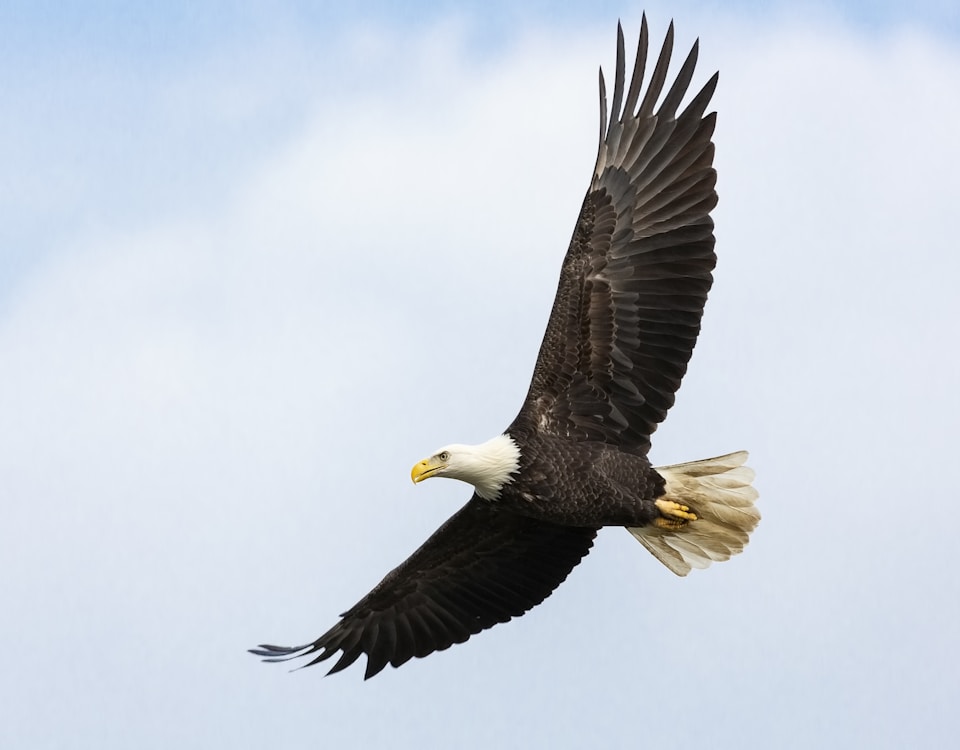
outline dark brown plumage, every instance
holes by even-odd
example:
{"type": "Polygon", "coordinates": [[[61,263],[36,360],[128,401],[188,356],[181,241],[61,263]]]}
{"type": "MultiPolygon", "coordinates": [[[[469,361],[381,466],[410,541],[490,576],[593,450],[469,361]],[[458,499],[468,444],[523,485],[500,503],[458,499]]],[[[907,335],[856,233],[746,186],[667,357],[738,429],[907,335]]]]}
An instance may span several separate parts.
{"type": "Polygon", "coordinates": [[[363,652],[368,654],[365,679],[377,674],[388,662],[396,668],[415,656],[420,657],[465,641],[473,634],[519,615],[541,602],[557,587],[592,546],[596,528],[566,527],[496,510],[486,501],[474,497],[355,606],[341,615],[341,621],[312,644],[293,648],[262,646],[252,653],[276,659],[322,651],[311,664],[343,651],[330,674],[351,665],[363,652]]]}
{"type": "Polygon", "coordinates": [[[315,653],[312,664],[340,654],[330,671],[337,672],[367,654],[366,677],[465,640],[482,630],[522,614],[548,597],[587,553],[600,526],[624,525],[673,571],[681,574],[739,552],[758,519],[744,453],[655,471],[646,458],[651,435],[671,407],[696,341],[715,263],[713,225],[709,213],[716,203],[712,137],[715,114],[703,115],[718,80],[715,74],[678,116],[678,110],[693,75],[698,49],[696,43],[660,104],[674,39],[672,23],[645,92],[642,88],[649,34],[644,16],[633,75],[625,95],[624,37],[618,24],[616,70],[609,128],[604,80],[601,72],[601,128],[597,164],[561,270],[557,294],[526,400],[504,436],[480,447],[452,446],[414,467],[414,480],[443,474],[473,482],[478,489],[468,503],[321,637],[309,644],[292,648],[264,645],[252,651],[272,662],[315,653]],[[502,468],[453,468],[459,448],[502,468]]]}

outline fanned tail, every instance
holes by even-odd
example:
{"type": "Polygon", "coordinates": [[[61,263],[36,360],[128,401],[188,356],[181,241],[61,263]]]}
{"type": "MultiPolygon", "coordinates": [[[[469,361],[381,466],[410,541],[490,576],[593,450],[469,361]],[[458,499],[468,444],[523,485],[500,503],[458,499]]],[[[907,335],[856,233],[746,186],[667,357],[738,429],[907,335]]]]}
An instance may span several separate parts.
{"type": "Polygon", "coordinates": [[[744,465],[748,457],[746,450],[714,458],[656,468],[666,481],[666,494],[660,499],[687,507],[697,519],[681,523],[627,528],[651,553],[675,574],[685,576],[694,568],[706,568],[713,562],[724,561],[741,552],[748,542],[750,534],[760,521],[760,514],[755,505],[759,493],[750,485],[755,475],[753,470],[744,465]]]}

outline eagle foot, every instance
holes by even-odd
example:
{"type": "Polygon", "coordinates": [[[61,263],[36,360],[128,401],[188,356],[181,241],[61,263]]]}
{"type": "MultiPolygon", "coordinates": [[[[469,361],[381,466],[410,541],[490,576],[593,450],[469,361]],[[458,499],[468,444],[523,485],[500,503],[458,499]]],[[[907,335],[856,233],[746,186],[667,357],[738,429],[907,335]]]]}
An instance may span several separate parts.
{"type": "Polygon", "coordinates": [[[653,520],[653,525],[658,528],[666,530],[678,530],[684,527],[688,522],[697,520],[696,514],[690,511],[690,507],[662,498],[655,501],[656,506],[662,515],[653,520]]]}

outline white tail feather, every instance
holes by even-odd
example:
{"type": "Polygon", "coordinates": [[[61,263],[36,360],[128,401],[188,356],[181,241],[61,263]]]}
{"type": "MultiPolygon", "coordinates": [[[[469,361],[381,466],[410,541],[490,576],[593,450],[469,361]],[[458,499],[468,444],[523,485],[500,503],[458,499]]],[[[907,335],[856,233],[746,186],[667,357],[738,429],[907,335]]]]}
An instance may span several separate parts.
{"type": "Polygon", "coordinates": [[[713,562],[723,561],[741,552],[748,542],[749,535],[760,521],[760,514],[754,505],[759,493],[750,485],[754,477],[753,470],[744,465],[749,455],[745,450],[720,457],[656,468],[666,481],[666,493],[662,498],[688,507],[698,518],[676,529],[661,528],[653,525],[627,528],[651,553],[675,574],[685,576],[694,568],[706,568],[713,562]]]}

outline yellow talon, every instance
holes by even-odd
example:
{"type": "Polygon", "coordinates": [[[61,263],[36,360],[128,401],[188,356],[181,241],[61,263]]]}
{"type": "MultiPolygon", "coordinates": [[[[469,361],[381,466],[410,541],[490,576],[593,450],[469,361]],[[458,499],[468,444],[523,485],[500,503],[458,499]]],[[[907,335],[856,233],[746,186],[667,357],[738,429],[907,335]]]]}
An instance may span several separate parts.
{"type": "Polygon", "coordinates": [[[697,515],[690,511],[690,507],[662,498],[655,501],[656,506],[662,515],[662,517],[654,519],[654,525],[660,528],[668,530],[675,530],[681,528],[688,522],[697,520],[697,515]]]}
{"type": "Polygon", "coordinates": [[[667,531],[677,531],[683,528],[688,522],[684,520],[676,519],[669,519],[661,516],[656,518],[651,522],[654,527],[667,531]]]}

